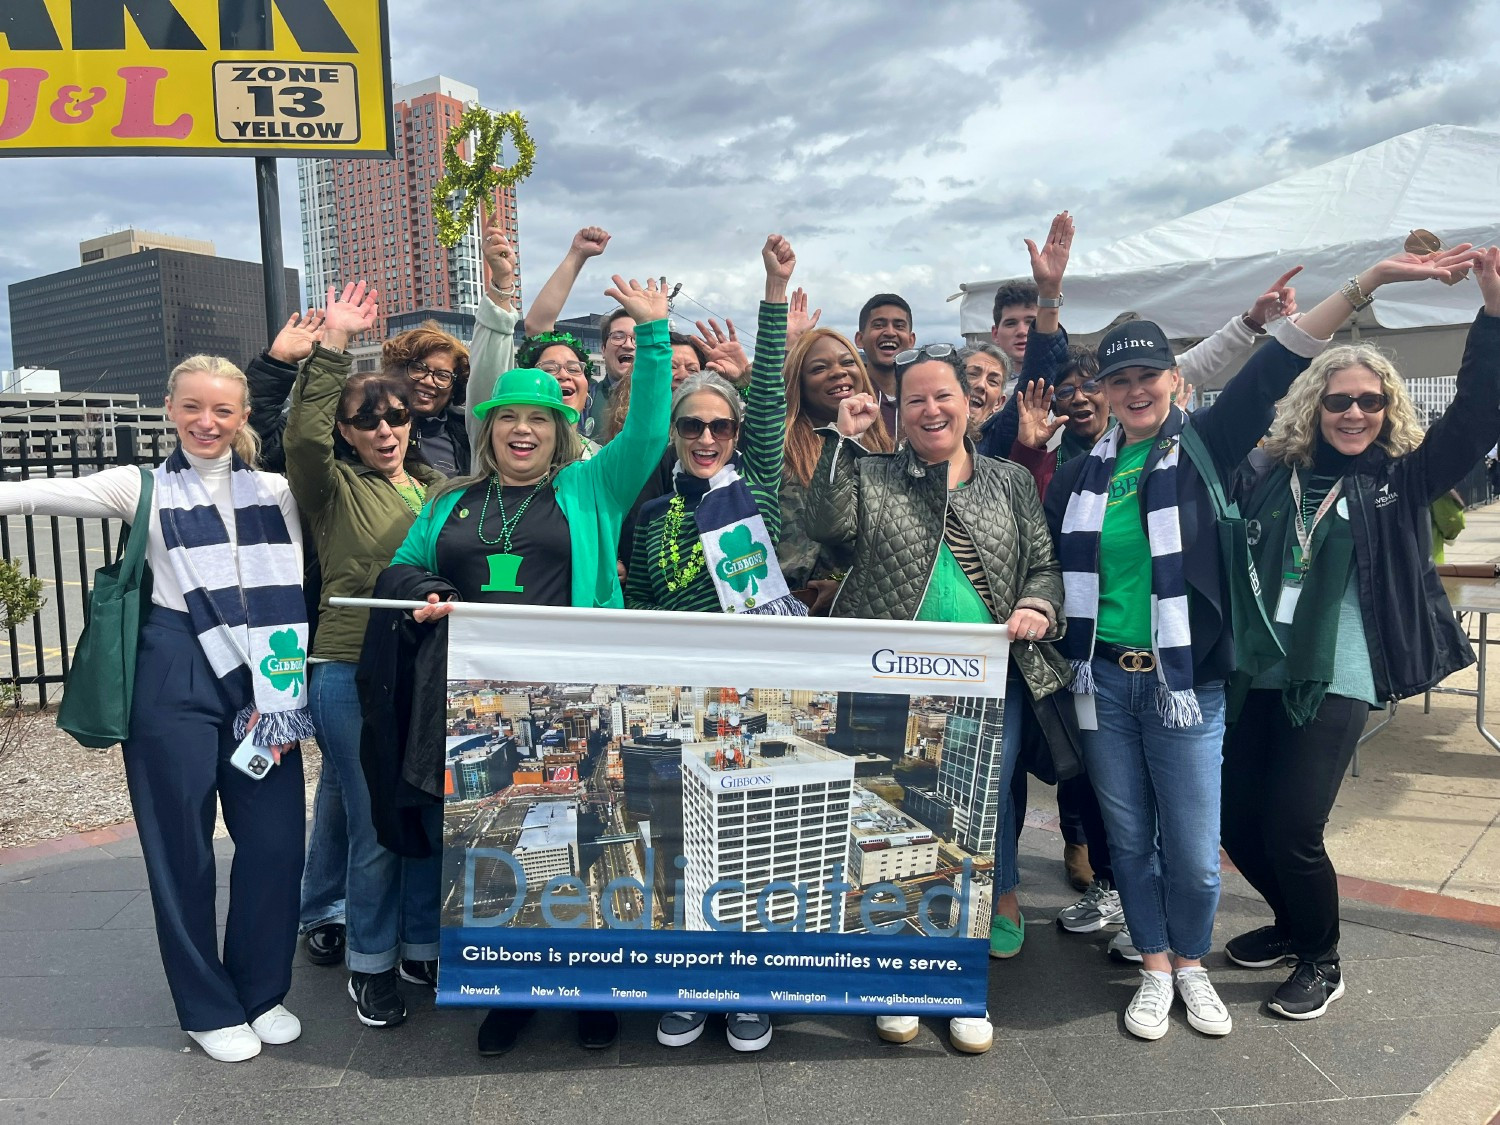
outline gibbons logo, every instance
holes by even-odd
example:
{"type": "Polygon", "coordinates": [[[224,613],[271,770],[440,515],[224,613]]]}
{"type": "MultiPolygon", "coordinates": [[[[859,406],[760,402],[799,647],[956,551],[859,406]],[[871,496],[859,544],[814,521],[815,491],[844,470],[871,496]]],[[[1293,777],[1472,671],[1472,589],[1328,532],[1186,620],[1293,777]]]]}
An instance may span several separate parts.
{"type": "Polygon", "coordinates": [[[746,775],[737,774],[720,777],[719,782],[720,789],[742,789],[772,785],[774,778],[770,775],[746,775]]]}
{"type": "Polygon", "coordinates": [[[899,651],[887,648],[872,653],[871,664],[877,676],[969,682],[983,682],[986,678],[987,658],[983,656],[899,651]]]}

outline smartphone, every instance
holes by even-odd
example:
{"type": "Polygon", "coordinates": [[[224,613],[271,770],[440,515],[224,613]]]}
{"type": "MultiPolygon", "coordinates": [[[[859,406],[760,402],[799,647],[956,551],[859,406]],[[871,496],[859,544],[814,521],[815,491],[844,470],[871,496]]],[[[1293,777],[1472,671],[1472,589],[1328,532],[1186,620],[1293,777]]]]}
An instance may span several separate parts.
{"type": "Polygon", "coordinates": [[[253,732],[248,732],[230,758],[230,764],[254,780],[261,780],[276,763],[268,748],[257,747],[253,742],[253,732]]]}

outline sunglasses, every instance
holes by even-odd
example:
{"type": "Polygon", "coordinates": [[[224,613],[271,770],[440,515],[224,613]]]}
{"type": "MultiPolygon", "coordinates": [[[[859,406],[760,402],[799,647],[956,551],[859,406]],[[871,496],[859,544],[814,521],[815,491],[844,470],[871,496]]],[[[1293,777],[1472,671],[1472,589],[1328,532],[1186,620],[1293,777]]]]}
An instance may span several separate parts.
{"type": "Polygon", "coordinates": [[[405,426],[410,422],[411,415],[409,410],[403,407],[391,407],[383,413],[361,413],[348,418],[340,419],[342,423],[362,431],[376,431],[383,421],[393,429],[405,426]]]}
{"type": "Polygon", "coordinates": [[[1100,392],[1103,386],[1102,381],[1095,379],[1090,379],[1078,384],[1070,384],[1055,388],[1053,397],[1055,402],[1068,402],[1076,393],[1095,394],[1100,392]]]}
{"type": "Polygon", "coordinates": [[[731,418],[718,418],[708,421],[692,416],[682,416],[675,420],[674,427],[677,434],[687,440],[696,440],[707,429],[712,437],[717,440],[730,440],[736,438],[739,430],[739,423],[731,418]]]}
{"type": "Polygon", "coordinates": [[[945,343],[937,343],[918,348],[910,349],[898,353],[894,358],[893,363],[896,367],[905,368],[925,359],[949,359],[957,354],[957,350],[953,345],[945,343]]]}
{"type": "Polygon", "coordinates": [[[419,360],[408,363],[407,368],[408,372],[414,380],[429,382],[439,389],[445,389],[453,384],[456,376],[454,371],[430,367],[425,363],[419,360]]]}
{"type": "Polygon", "coordinates": [[[1389,400],[1387,394],[1368,392],[1356,396],[1345,393],[1326,393],[1320,400],[1323,408],[1330,413],[1345,413],[1352,405],[1356,405],[1363,414],[1371,414],[1382,411],[1386,408],[1389,400]]]}

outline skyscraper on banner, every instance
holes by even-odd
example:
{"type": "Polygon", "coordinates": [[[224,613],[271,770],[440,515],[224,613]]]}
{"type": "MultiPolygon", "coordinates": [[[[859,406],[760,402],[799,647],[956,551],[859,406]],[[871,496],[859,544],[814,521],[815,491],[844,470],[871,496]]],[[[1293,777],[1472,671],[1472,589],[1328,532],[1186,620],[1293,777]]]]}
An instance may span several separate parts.
{"type": "MultiPolygon", "coordinates": [[[[382,340],[394,330],[410,328],[429,315],[466,340],[485,285],[481,257],[482,207],[460,242],[450,250],[437,242],[437,226],[432,214],[436,186],[444,174],[443,143],[469,106],[479,104],[478,89],[442,75],[394,88],[393,131],[396,159],[321,159],[300,161],[298,176],[304,258],[305,305],[322,306],[327,288],[366,278],[380,290],[380,318],[370,339],[382,340]]],[[[519,285],[519,248],[515,188],[496,187],[492,205],[500,211],[509,241],[516,247],[519,285]]],[[[469,159],[472,146],[466,142],[459,146],[460,157],[469,159]]]]}

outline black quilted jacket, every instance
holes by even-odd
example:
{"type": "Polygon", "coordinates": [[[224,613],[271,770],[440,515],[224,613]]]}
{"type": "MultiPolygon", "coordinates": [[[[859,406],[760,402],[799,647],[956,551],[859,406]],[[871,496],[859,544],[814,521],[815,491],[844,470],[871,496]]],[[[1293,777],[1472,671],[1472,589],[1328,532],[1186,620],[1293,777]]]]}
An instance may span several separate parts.
{"type": "MultiPolygon", "coordinates": [[[[1027,471],[1007,461],[975,455],[973,480],[962,491],[948,492],[946,464],[927,465],[905,448],[893,454],[868,453],[830,428],[824,431],[825,447],[809,488],[803,526],[811,538],[831,546],[854,547],[854,562],[830,611],[833,617],[913,620],[921,604],[942,542],[946,505],[952,502],[981,556],[997,619],[1003,621],[1018,607],[1038,610],[1052,623],[1046,641],[1059,638],[1063,589],[1061,573],[1033,481],[1027,471]]],[[[1023,643],[1011,648],[1015,664],[1038,700],[1066,686],[1072,671],[1049,643],[1023,643]]]]}

